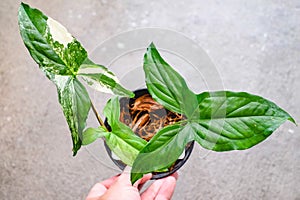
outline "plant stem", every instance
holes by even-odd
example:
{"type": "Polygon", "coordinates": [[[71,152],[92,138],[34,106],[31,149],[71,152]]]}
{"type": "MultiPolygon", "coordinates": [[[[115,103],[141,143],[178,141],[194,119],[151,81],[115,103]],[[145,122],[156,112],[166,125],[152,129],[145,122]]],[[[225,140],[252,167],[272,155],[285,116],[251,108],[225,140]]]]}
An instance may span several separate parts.
{"type": "MultiPolygon", "coordinates": [[[[106,131],[107,129],[103,121],[97,111],[92,101],[91,102],[91,106],[94,113],[97,119],[97,120],[101,126],[105,128],[106,131]]],[[[100,138],[105,141],[105,138],[103,137],[100,138]]]]}
{"type": "Polygon", "coordinates": [[[103,121],[97,111],[93,103],[92,102],[91,100],[91,106],[94,113],[100,125],[104,127],[105,128],[106,128],[103,121]]]}

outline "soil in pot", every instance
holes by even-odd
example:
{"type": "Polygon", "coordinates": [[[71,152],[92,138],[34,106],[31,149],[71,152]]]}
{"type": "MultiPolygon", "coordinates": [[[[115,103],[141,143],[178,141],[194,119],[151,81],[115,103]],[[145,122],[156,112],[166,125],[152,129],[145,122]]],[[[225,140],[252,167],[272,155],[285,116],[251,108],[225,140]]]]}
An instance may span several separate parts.
{"type": "MultiPolygon", "coordinates": [[[[185,116],[173,112],[166,109],[160,104],[153,100],[147,89],[144,89],[135,91],[135,98],[126,98],[124,97],[120,99],[120,121],[122,122],[131,128],[135,134],[147,141],[149,141],[161,128],[179,121],[185,119],[185,116]]],[[[185,151],[181,157],[166,171],[162,172],[153,172],[152,179],[157,179],[165,177],[175,172],[186,162],[190,155],[193,149],[194,142],[191,142],[186,146],[185,151]]],[[[111,151],[105,143],[106,149],[110,157],[113,161],[119,168],[123,170],[126,165],[122,161],[118,159],[113,156],[111,151]]],[[[105,119],[105,124],[110,131],[110,128],[106,120],[105,119]]]]}

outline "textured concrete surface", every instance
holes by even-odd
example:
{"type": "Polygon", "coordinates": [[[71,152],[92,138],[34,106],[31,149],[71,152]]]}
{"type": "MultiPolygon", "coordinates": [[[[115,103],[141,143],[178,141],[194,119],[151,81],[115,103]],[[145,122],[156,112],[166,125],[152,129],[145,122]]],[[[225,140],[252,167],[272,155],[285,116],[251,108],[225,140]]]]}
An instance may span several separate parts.
{"type": "MultiPolygon", "coordinates": [[[[207,52],[216,65],[222,79],[225,89],[237,91],[246,91],[260,95],[272,100],[285,109],[299,122],[300,118],[299,102],[300,74],[300,3],[296,0],[234,1],[155,1],[142,4],[140,1],[72,0],[35,1],[31,0],[27,3],[39,8],[68,27],[69,31],[81,41],[88,51],[92,51],[96,46],[111,35],[141,27],[163,27],[181,32],[193,39],[207,52]]],[[[21,199],[25,200],[40,199],[83,199],[92,185],[98,181],[110,177],[118,172],[102,151],[101,142],[88,149],[83,147],[76,157],[72,157],[69,133],[57,100],[55,87],[44,76],[30,57],[20,38],[17,25],[17,12],[19,1],[2,0],[0,8],[0,84],[0,199],[10,200],[21,199]]],[[[246,151],[221,153],[209,153],[198,146],[187,163],[180,171],[180,177],[173,199],[275,199],[300,200],[300,194],[300,135],[299,128],[290,123],[286,123],[260,145],[246,151]]]]}

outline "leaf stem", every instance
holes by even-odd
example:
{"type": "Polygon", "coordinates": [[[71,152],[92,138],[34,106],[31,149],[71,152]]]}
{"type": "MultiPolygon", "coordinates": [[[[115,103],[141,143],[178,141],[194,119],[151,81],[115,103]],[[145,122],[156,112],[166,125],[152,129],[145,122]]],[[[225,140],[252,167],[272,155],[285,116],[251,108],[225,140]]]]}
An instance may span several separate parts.
{"type": "Polygon", "coordinates": [[[94,113],[97,119],[97,120],[101,126],[103,126],[106,130],[106,127],[103,121],[97,111],[93,103],[92,102],[91,100],[91,106],[94,113]]]}

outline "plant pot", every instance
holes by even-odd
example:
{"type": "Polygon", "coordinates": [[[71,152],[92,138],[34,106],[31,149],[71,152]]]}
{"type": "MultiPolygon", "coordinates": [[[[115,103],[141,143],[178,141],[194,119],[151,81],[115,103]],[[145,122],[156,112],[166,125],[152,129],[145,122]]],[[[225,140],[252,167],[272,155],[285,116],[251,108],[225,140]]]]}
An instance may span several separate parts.
{"type": "MultiPolygon", "coordinates": [[[[183,116],[165,109],[159,104],[152,99],[147,89],[142,89],[134,92],[135,94],[135,98],[125,98],[127,97],[120,98],[120,121],[131,127],[134,132],[140,137],[148,141],[149,141],[156,132],[152,129],[159,129],[166,125],[174,122],[179,121],[185,117],[183,116]],[[139,108],[143,108],[142,110],[139,108]]],[[[152,179],[158,179],[163,178],[172,174],[182,167],[188,159],[193,149],[194,145],[194,140],[186,145],[184,153],[167,171],[163,172],[152,172],[152,179]]],[[[108,154],[112,161],[122,170],[127,166],[121,160],[114,156],[112,152],[105,142],[104,143],[105,147],[108,154]]],[[[112,131],[109,125],[106,118],[104,123],[108,130],[112,131]]]]}

